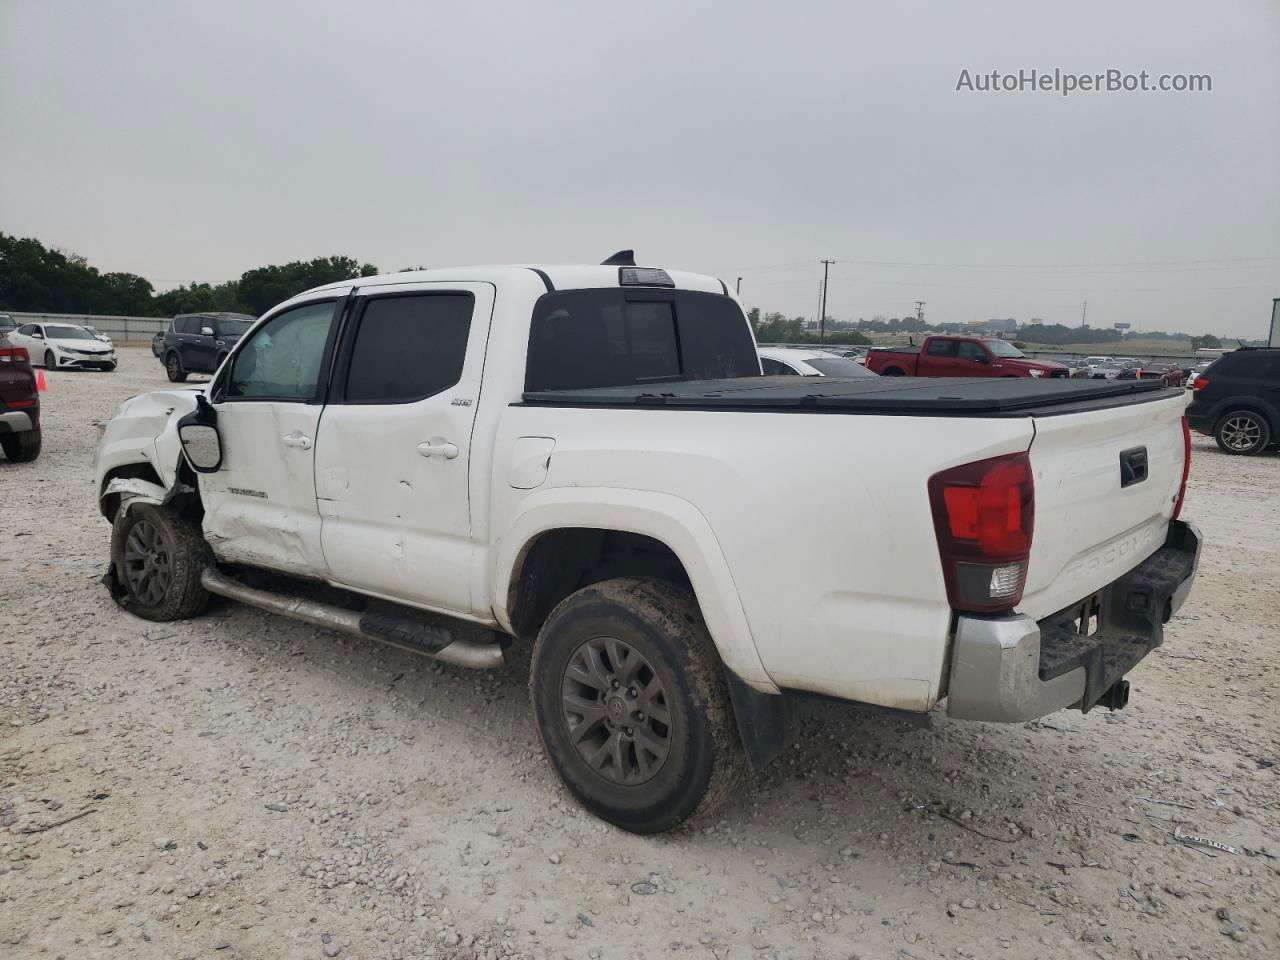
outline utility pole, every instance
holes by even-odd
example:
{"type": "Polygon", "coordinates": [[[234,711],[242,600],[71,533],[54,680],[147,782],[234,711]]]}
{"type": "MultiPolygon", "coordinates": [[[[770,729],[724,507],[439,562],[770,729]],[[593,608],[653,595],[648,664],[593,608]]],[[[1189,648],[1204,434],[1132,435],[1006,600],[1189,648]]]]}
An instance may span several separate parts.
{"type": "Polygon", "coordinates": [[[740,275],[737,280],[735,291],[736,294],[740,295],[741,283],[743,278],[740,275]]]}
{"type": "Polygon", "coordinates": [[[1087,300],[1083,300],[1081,326],[1082,328],[1086,326],[1087,306],[1087,300]]]}
{"type": "Polygon", "coordinates": [[[824,341],[825,331],[825,322],[827,295],[828,274],[829,266],[835,262],[834,260],[824,260],[820,261],[824,265],[824,269],[819,314],[819,337],[820,343],[824,341]]]}
{"type": "Polygon", "coordinates": [[[917,320],[922,323],[924,319],[924,311],[925,301],[915,301],[915,303],[917,314],[917,320]]]}

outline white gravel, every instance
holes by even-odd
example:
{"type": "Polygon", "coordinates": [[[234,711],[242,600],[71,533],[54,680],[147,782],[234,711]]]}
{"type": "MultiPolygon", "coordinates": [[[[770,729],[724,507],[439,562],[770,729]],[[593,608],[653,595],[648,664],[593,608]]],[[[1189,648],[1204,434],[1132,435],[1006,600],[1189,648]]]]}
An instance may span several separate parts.
{"type": "Polygon", "coordinates": [[[410,957],[731,958],[1048,957],[1187,958],[1279,956],[1280,716],[1274,705],[1280,621],[1280,455],[1231,459],[1198,437],[1186,511],[1208,538],[1197,588],[1160,648],[1132,674],[1132,704],[1125,712],[1060,713],[1036,725],[959,724],[936,712],[922,725],[830,705],[807,711],[801,741],[714,820],[660,838],[635,838],[594,820],[574,805],[541,756],[525,693],[525,663],[477,675],[221,602],[192,623],[151,625],[118,611],[100,585],[110,533],[92,498],[93,427],[129,395],[164,385],[162,369],[145,348],[125,348],[116,374],[53,372],[44,401],[45,453],[32,465],[0,464],[0,957],[410,957]],[[1235,854],[1201,851],[1173,840],[1176,830],[1233,845],[1235,854]]]}

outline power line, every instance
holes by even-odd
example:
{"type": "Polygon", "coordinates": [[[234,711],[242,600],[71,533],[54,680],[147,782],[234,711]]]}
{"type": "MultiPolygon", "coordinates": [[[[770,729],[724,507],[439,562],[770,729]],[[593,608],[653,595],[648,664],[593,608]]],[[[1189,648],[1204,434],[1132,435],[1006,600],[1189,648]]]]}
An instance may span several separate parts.
{"type": "Polygon", "coordinates": [[[1240,263],[1255,263],[1262,267],[1273,261],[1280,262],[1280,256],[1265,256],[1261,257],[1133,261],[1114,261],[1083,263],[960,263],[842,258],[838,262],[858,265],[953,269],[1031,269],[1035,270],[1136,268],[1155,267],[1182,267],[1194,265],[1210,265],[1240,263]]]}

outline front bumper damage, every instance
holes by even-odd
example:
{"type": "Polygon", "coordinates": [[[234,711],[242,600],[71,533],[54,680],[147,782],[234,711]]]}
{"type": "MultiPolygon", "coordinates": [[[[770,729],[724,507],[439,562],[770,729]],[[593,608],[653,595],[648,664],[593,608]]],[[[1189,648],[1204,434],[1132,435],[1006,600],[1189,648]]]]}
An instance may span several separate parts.
{"type": "Polygon", "coordinates": [[[1197,571],[1202,539],[1193,523],[1171,522],[1165,544],[1145,561],[1092,596],[1038,622],[1024,615],[993,618],[959,616],[955,633],[947,703],[948,715],[961,719],[1014,722],[1034,719],[1069,706],[1086,712],[1097,704],[1123,705],[1123,677],[1163,640],[1163,626],[1185,601],[1197,571]]]}

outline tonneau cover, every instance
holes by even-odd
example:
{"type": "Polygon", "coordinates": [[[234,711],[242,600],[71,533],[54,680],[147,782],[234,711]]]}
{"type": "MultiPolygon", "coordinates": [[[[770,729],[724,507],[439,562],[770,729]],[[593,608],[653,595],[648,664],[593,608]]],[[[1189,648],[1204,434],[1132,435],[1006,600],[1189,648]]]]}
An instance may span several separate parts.
{"type": "Polygon", "coordinates": [[[1111,406],[1154,399],[1156,394],[1171,396],[1175,391],[1156,380],[1103,381],[1082,379],[861,377],[851,378],[785,376],[768,376],[549,391],[525,392],[524,403],[535,405],[612,407],[665,407],[722,410],[726,409],[861,413],[887,415],[958,416],[1028,416],[1033,414],[1070,412],[1099,405],[1111,406]]]}

